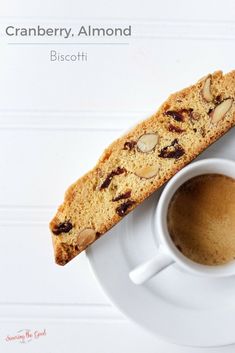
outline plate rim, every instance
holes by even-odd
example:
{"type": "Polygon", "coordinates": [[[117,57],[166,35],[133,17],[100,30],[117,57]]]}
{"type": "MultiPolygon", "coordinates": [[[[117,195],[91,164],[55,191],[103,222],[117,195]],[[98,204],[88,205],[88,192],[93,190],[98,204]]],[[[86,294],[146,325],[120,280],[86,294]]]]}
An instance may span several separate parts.
{"type": "Polygon", "coordinates": [[[184,342],[180,340],[174,339],[169,335],[165,335],[159,332],[153,330],[148,327],[146,327],[144,323],[140,321],[138,321],[132,316],[130,312],[125,310],[122,306],[118,300],[109,290],[103,283],[101,276],[95,265],[94,250],[93,252],[92,247],[86,250],[86,256],[88,260],[89,265],[97,281],[99,286],[110,303],[116,307],[121,313],[125,317],[140,328],[141,328],[152,337],[156,339],[156,338],[168,343],[175,344],[186,347],[210,348],[213,348],[225,346],[234,345],[235,339],[229,341],[227,340],[220,339],[214,344],[210,342],[210,340],[206,343],[201,344],[189,343],[184,342]]]}
{"type": "MultiPolygon", "coordinates": [[[[169,335],[164,334],[155,331],[146,326],[145,323],[135,319],[131,314],[130,310],[126,310],[126,307],[123,308],[120,302],[105,284],[103,280],[102,275],[96,265],[94,246],[93,245],[86,250],[86,255],[91,269],[100,287],[107,298],[109,302],[116,306],[120,312],[132,322],[139,327],[145,330],[144,331],[149,333],[152,337],[158,338],[166,342],[176,344],[187,347],[209,348],[226,346],[235,345],[235,337],[233,334],[233,338],[229,339],[226,337],[219,338],[214,336],[215,343],[211,343],[211,338],[206,342],[195,344],[195,337],[193,343],[184,342],[180,340],[175,339],[169,335]]],[[[200,159],[214,158],[218,157],[213,152],[211,156],[200,156],[200,159]]],[[[226,154],[222,156],[217,158],[224,158],[234,160],[231,156],[226,156],[226,154]]],[[[124,224],[128,221],[124,220],[120,224],[124,224]]],[[[228,134],[226,134],[222,139],[226,138],[228,134]]],[[[118,229],[115,227],[110,230],[118,229]]],[[[232,134],[230,130],[229,135],[232,134]]]]}

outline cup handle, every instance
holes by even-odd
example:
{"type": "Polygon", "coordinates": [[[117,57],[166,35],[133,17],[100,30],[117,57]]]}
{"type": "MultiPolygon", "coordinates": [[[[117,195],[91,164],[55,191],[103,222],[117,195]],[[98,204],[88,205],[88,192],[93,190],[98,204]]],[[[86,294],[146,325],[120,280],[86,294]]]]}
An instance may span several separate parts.
{"type": "Polygon", "coordinates": [[[171,257],[163,252],[159,251],[159,253],[153,258],[143,263],[134,269],[129,273],[129,276],[133,283],[138,284],[142,284],[151,278],[156,274],[173,263],[174,261],[171,257]]]}

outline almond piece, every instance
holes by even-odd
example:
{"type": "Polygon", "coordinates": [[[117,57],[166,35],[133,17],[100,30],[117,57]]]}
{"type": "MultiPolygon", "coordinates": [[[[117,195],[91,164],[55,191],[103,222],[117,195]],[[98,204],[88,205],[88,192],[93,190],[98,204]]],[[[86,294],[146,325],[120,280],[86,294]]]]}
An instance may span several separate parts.
{"type": "Polygon", "coordinates": [[[159,138],[158,134],[154,133],[148,133],[141,135],[137,142],[137,147],[140,152],[147,153],[153,150],[157,144],[159,139],[159,138]]]}
{"type": "Polygon", "coordinates": [[[204,85],[202,89],[202,94],[203,98],[207,101],[205,102],[209,102],[213,101],[213,96],[211,92],[211,75],[209,75],[206,79],[204,83],[204,85]]]}
{"type": "Polygon", "coordinates": [[[227,113],[231,108],[233,103],[233,99],[231,98],[227,98],[215,107],[215,109],[211,111],[209,115],[211,118],[212,123],[216,123],[220,121],[227,113]]]}
{"type": "Polygon", "coordinates": [[[96,233],[94,229],[90,228],[86,228],[82,230],[78,235],[77,242],[78,240],[78,246],[84,248],[86,247],[94,241],[95,241],[96,237],[96,233]]]}
{"type": "Polygon", "coordinates": [[[135,169],[135,173],[138,177],[148,179],[152,178],[157,175],[157,174],[159,170],[159,166],[157,165],[158,166],[154,165],[156,166],[147,166],[140,168],[136,170],[135,169]]]}

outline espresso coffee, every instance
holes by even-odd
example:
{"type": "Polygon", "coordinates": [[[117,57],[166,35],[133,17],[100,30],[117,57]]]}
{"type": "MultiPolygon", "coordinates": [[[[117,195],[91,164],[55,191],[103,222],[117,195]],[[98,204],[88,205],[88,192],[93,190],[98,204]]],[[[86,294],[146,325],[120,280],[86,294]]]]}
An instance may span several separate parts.
{"type": "Polygon", "coordinates": [[[198,263],[206,265],[217,265],[227,263],[235,259],[235,180],[224,175],[216,174],[207,174],[195,177],[184,183],[175,193],[171,201],[168,209],[167,220],[169,233],[177,248],[188,258],[198,263]]]}

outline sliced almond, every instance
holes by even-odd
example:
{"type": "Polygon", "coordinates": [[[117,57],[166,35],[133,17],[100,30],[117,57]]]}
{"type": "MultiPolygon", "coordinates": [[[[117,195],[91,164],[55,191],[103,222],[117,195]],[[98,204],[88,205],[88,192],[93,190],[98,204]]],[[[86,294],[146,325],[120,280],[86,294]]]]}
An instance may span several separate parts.
{"type": "Polygon", "coordinates": [[[190,118],[191,122],[192,122],[196,121],[200,119],[200,114],[198,112],[192,111],[190,113],[190,118]]]}
{"type": "Polygon", "coordinates": [[[157,144],[159,139],[159,138],[158,134],[154,133],[146,133],[141,136],[137,142],[137,146],[138,150],[144,153],[147,153],[153,150],[157,144]]]}
{"type": "Polygon", "coordinates": [[[147,179],[152,178],[157,175],[159,170],[159,166],[157,165],[158,166],[154,165],[156,166],[147,166],[140,168],[136,170],[135,169],[135,173],[138,177],[147,179]]]}
{"type": "Polygon", "coordinates": [[[231,108],[233,103],[233,99],[231,98],[227,98],[229,99],[226,99],[216,106],[214,110],[209,114],[213,123],[216,123],[220,121],[227,113],[231,108]]]}
{"type": "Polygon", "coordinates": [[[96,237],[96,231],[94,229],[90,228],[85,228],[79,233],[77,238],[78,244],[78,246],[84,248],[88,246],[90,244],[95,241],[96,237]]]}
{"type": "Polygon", "coordinates": [[[213,100],[213,96],[211,92],[211,75],[209,75],[205,80],[204,85],[202,89],[202,95],[204,99],[208,102],[214,101],[213,100]]]}

